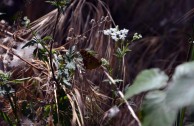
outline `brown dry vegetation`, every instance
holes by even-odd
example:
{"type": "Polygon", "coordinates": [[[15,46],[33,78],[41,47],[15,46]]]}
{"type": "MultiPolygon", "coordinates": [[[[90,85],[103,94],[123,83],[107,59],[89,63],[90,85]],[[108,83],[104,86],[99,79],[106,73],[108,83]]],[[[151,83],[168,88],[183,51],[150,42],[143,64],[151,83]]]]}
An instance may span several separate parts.
{"type": "MultiPolygon", "coordinates": [[[[122,28],[128,28],[130,32],[128,39],[131,39],[133,32],[140,32],[144,38],[130,45],[131,52],[127,55],[125,63],[126,72],[125,75],[124,86],[131,83],[139,72],[144,69],[157,67],[160,68],[170,75],[177,65],[187,60],[187,53],[189,49],[188,36],[186,35],[192,31],[193,10],[194,2],[190,0],[185,1],[181,0],[164,0],[160,1],[146,0],[113,0],[102,1],[98,0],[73,0],[64,13],[59,16],[59,20],[54,38],[57,44],[55,44],[55,48],[63,46],[67,49],[76,43],[78,50],[87,48],[97,51],[99,59],[100,57],[106,58],[110,63],[113,68],[113,78],[116,78],[117,75],[121,76],[117,69],[118,62],[114,56],[114,48],[113,41],[98,31],[117,25],[122,28]],[[78,39],[67,41],[66,38],[73,35],[82,35],[78,39]],[[87,39],[82,39],[84,35],[87,39]],[[94,18],[94,22],[90,21],[94,18]],[[73,31],[68,31],[73,28],[73,31]]],[[[84,118],[83,122],[85,126],[98,125],[133,126],[137,125],[127,110],[125,105],[122,106],[121,111],[112,121],[103,120],[103,117],[108,109],[112,107],[117,99],[111,96],[110,85],[102,81],[107,78],[102,71],[99,67],[97,70],[87,71],[83,74],[78,73],[75,75],[74,86],[72,90],[64,89],[68,93],[68,97],[71,101],[73,97],[77,100],[76,104],[71,102],[71,106],[80,107],[80,111],[83,115],[85,114],[90,118],[84,118]],[[93,99],[88,101],[89,100],[86,98],[93,99]]],[[[28,65],[12,69],[13,73],[13,78],[18,78],[31,76],[33,78],[18,86],[13,87],[17,90],[16,95],[18,99],[18,109],[22,106],[19,104],[27,100],[27,102],[32,101],[37,103],[33,106],[36,108],[35,113],[38,119],[42,117],[41,112],[43,104],[55,102],[55,97],[53,93],[53,82],[49,74],[50,69],[49,65],[37,60],[32,63],[33,67],[28,65]]],[[[20,35],[21,38],[28,39],[32,38],[31,30],[38,32],[41,37],[48,35],[52,35],[57,16],[57,10],[54,10],[44,16],[36,20],[30,24],[31,29],[27,29],[26,33],[20,35]]],[[[42,11],[47,9],[47,6],[40,7],[36,5],[36,9],[29,4],[27,9],[24,9],[24,14],[27,14],[28,17],[33,20],[40,16],[38,10],[42,11]]],[[[142,96],[138,96],[130,101],[134,109],[137,111],[142,102],[142,96]]],[[[7,112],[13,118],[14,118],[12,110],[5,109],[9,107],[8,101],[2,98],[1,109],[7,112]]],[[[39,0],[34,0],[33,5],[41,4],[39,0]]],[[[75,126],[75,119],[70,123],[75,126]]],[[[123,90],[123,85],[119,85],[120,89],[123,90]]],[[[41,119],[36,122],[41,123],[41,119]]]]}

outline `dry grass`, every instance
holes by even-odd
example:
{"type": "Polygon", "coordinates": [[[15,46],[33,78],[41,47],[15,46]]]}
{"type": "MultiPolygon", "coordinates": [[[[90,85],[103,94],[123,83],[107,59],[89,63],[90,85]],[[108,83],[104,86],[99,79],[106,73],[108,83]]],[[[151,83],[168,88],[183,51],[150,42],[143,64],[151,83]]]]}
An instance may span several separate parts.
{"type": "MultiPolygon", "coordinates": [[[[140,31],[145,38],[130,45],[132,51],[127,55],[125,64],[126,70],[125,80],[124,81],[126,85],[132,82],[135,77],[141,70],[149,68],[158,67],[165,70],[170,76],[176,65],[186,61],[188,45],[187,40],[188,39],[184,32],[190,31],[189,25],[185,23],[190,19],[192,19],[193,10],[189,11],[190,7],[187,6],[193,3],[191,1],[185,2],[180,0],[176,1],[170,1],[165,0],[161,1],[136,1],[132,0],[127,3],[124,0],[115,5],[110,5],[114,9],[110,9],[117,24],[118,24],[122,27],[126,26],[134,31],[140,31]],[[120,12],[119,16],[116,11],[122,8],[125,8],[124,4],[130,5],[123,15],[120,12]],[[168,12],[168,8],[174,8],[174,11],[168,12]],[[162,21],[167,23],[161,25],[162,21]]],[[[114,27],[115,24],[110,14],[109,9],[103,1],[99,0],[90,1],[84,0],[75,0],[65,9],[65,13],[60,15],[55,36],[55,48],[64,46],[66,50],[73,45],[77,45],[77,50],[88,48],[97,51],[99,59],[100,57],[106,58],[114,69],[113,72],[113,78],[118,75],[117,66],[118,61],[116,59],[113,55],[114,51],[114,42],[104,35],[100,31],[110,27],[114,27]],[[65,40],[70,36],[72,40],[65,40]]],[[[107,110],[113,106],[118,99],[113,96],[110,90],[113,87],[102,81],[107,78],[104,74],[102,69],[98,68],[98,69],[83,73],[77,72],[72,83],[75,86],[70,90],[64,86],[62,86],[63,90],[67,95],[70,102],[70,109],[73,114],[66,115],[74,117],[73,118],[70,125],[104,125],[135,126],[137,125],[127,110],[125,105],[121,106],[121,112],[113,119],[111,121],[103,120],[103,117],[107,110]]],[[[40,69],[38,70],[31,66],[19,67],[13,69],[13,78],[32,77],[31,79],[18,86],[14,85],[17,90],[16,96],[18,99],[18,109],[24,101],[35,103],[35,117],[44,117],[40,114],[44,111],[42,105],[55,103],[57,95],[54,89],[53,83],[50,73],[50,66],[41,61],[37,60],[32,64],[40,69]]],[[[53,10],[53,11],[31,23],[30,26],[26,33],[20,36],[22,38],[29,39],[32,37],[31,32],[32,30],[37,32],[42,37],[52,34],[57,15],[57,10],[53,10]]],[[[133,109],[138,110],[142,100],[142,96],[138,96],[129,102],[134,103],[133,109]]],[[[2,99],[4,104],[4,108],[9,108],[9,103],[6,99],[2,99]]],[[[13,113],[10,109],[6,109],[7,113],[11,114],[11,117],[14,118],[13,113]]],[[[32,122],[35,123],[45,122],[43,120],[39,120],[39,122],[32,122]]],[[[48,120],[52,120],[51,116],[49,116],[48,120]]],[[[53,121],[49,121],[51,125],[53,121]]]]}

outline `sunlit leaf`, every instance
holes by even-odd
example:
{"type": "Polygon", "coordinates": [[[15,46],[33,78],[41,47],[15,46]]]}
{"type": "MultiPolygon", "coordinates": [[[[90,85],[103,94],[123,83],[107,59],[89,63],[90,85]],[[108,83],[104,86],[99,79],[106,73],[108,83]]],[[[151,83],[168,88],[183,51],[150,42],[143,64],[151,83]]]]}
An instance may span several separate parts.
{"type": "Polygon", "coordinates": [[[162,88],[166,86],[168,80],[168,76],[163,72],[158,69],[151,69],[149,70],[145,70],[139,74],[136,78],[134,82],[131,86],[129,86],[125,94],[125,98],[127,99],[132,97],[133,96],[143,92],[151,90],[158,89],[162,88]]]}

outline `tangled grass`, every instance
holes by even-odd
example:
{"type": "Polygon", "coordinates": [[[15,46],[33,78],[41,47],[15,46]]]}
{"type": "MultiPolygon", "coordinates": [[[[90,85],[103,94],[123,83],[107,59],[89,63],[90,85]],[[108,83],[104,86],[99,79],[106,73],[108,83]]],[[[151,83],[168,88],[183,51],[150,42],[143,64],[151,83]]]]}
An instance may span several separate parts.
{"type": "MultiPolygon", "coordinates": [[[[99,0],[90,1],[86,0],[74,0],[65,9],[64,7],[65,13],[57,16],[58,10],[56,9],[36,20],[29,25],[29,28],[15,31],[2,26],[6,25],[1,23],[1,38],[8,37],[11,44],[5,45],[1,44],[1,48],[4,48],[3,53],[7,52],[10,56],[17,55],[10,51],[11,47],[17,46],[18,41],[25,42],[32,39],[33,36],[32,31],[37,33],[37,34],[41,39],[48,35],[52,36],[57,21],[56,31],[53,37],[54,41],[54,48],[58,53],[63,54],[75,44],[78,52],[81,49],[88,49],[93,50],[98,53],[98,58],[104,58],[111,63],[109,64],[113,69],[111,77],[115,78],[124,76],[123,84],[117,86],[121,89],[133,81],[138,72],[146,68],[158,67],[164,69],[170,76],[176,66],[186,60],[188,45],[184,42],[188,40],[182,33],[181,29],[172,29],[162,36],[155,29],[151,29],[150,24],[144,24],[143,31],[151,33],[148,37],[146,36],[142,39],[130,45],[132,52],[127,56],[123,66],[127,72],[123,73],[122,70],[119,74],[117,68],[118,61],[114,55],[114,41],[103,35],[102,30],[115,26],[115,23],[111,16],[109,8],[103,1],[99,0]],[[150,27],[149,31],[146,27],[150,27]],[[15,36],[13,39],[11,35],[15,36]]],[[[126,105],[122,105],[120,108],[121,112],[112,119],[109,119],[108,115],[110,108],[117,104],[121,104],[123,102],[120,98],[114,96],[112,92],[114,88],[104,81],[107,77],[104,73],[103,69],[99,68],[92,70],[87,70],[84,72],[80,72],[78,68],[71,82],[73,86],[70,89],[62,84],[60,90],[56,90],[55,82],[51,75],[51,68],[49,62],[44,62],[39,59],[35,58],[30,62],[20,57],[21,62],[25,62],[25,65],[23,64],[13,68],[1,68],[6,72],[10,71],[11,75],[10,80],[21,79],[21,78],[32,77],[19,84],[10,83],[11,87],[15,89],[15,93],[13,95],[5,97],[1,97],[1,111],[6,113],[12,123],[16,119],[18,119],[18,123],[25,125],[33,124],[36,125],[55,125],[60,122],[64,125],[120,125],[127,126],[125,125],[136,126],[137,122],[131,117],[126,105]],[[14,103],[13,107],[10,103],[14,103]],[[30,111],[29,114],[25,112],[30,111]]],[[[130,100],[130,105],[132,105],[134,110],[138,110],[142,100],[142,96],[138,96],[135,98],[130,100]]],[[[144,17],[144,13],[140,16],[136,16],[137,19],[131,24],[138,29],[139,25],[144,17]]],[[[153,4],[151,1],[139,7],[134,15],[136,15],[146,8],[153,4]]],[[[178,19],[176,23],[188,18],[192,14],[192,10],[182,18],[178,19]]],[[[139,2],[135,2],[133,9],[139,4],[139,2]]],[[[2,125],[8,123],[0,119],[2,125]]],[[[156,1],[154,5],[160,5],[156,1]]],[[[56,67],[54,73],[57,74],[57,70],[56,67]]],[[[47,46],[49,47],[49,42],[47,46]]]]}

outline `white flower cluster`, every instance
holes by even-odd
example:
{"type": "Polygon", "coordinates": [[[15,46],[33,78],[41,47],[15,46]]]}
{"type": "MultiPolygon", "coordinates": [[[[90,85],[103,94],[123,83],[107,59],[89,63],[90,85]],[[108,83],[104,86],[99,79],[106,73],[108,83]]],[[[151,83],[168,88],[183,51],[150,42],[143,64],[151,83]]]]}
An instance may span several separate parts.
{"type": "Polygon", "coordinates": [[[133,41],[143,38],[142,37],[142,35],[137,33],[134,33],[133,38],[132,42],[133,41]]]}
{"type": "Polygon", "coordinates": [[[116,41],[121,40],[125,40],[125,39],[127,36],[129,30],[128,29],[124,29],[120,30],[119,31],[118,26],[114,27],[116,28],[112,28],[105,30],[103,30],[104,35],[110,35],[112,39],[116,41]]]}
{"type": "Polygon", "coordinates": [[[21,21],[22,25],[24,25],[26,28],[30,23],[30,18],[29,20],[27,16],[26,15],[23,19],[22,23],[21,21]]]}

